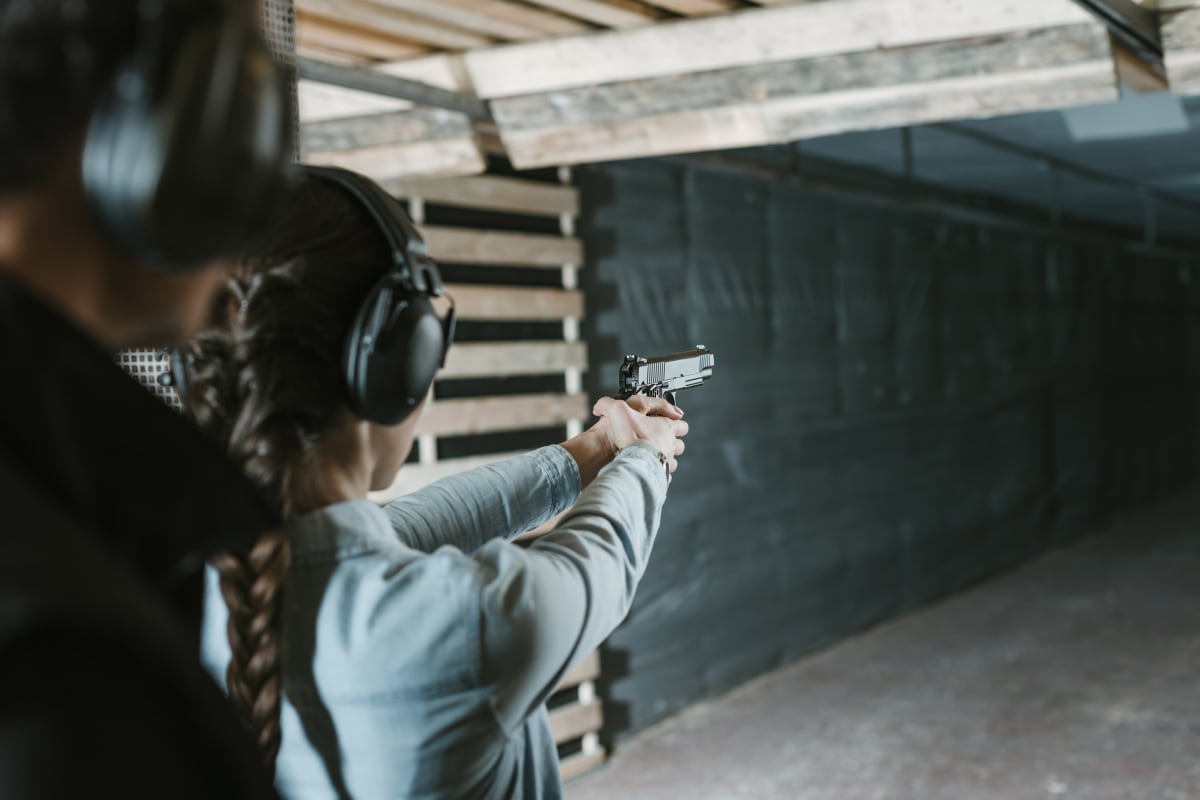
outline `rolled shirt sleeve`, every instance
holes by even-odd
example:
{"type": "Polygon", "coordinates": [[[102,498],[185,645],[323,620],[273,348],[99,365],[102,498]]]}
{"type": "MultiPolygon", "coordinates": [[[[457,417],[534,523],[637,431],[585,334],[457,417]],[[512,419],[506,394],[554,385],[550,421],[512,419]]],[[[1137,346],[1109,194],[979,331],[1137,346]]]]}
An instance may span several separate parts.
{"type": "Polygon", "coordinates": [[[510,539],[537,527],[570,506],[580,496],[580,473],[574,458],[560,445],[551,445],[524,455],[448,477],[392,502],[384,508],[396,532],[409,547],[429,553],[444,545],[452,545],[467,553],[472,553],[493,538],[510,539]]]}
{"type": "Polygon", "coordinates": [[[669,481],[653,446],[637,443],[623,449],[586,490],[556,528],[527,549],[496,541],[484,545],[474,556],[488,578],[482,593],[483,669],[495,686],[492,709],[502,728],[511,733],[547,698],[563,675],[576,662],[599,645],[626,617],[653,546],[669,481]]]}

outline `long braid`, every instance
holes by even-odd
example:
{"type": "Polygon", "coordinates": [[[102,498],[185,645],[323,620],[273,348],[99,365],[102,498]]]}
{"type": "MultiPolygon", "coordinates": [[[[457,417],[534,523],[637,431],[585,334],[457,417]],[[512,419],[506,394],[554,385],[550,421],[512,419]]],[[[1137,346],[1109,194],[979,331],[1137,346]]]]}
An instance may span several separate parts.
{"type": "MultiPolygon", "coordinates": [[[[297,409],[279,401],[279,376],[294,373],[298,363],[311,355],[303,345],[312,338],[293,330],[279,330],[278,304],[298,295],[298,288],[288,276],[267,271],[229,280],[221,324],[197,338],[192,347],[188,405],[201,427],[220,436],[234,459],[276,505],[286,519],[294,511],[294,474],[317,439],[317,430],[325,421],[304,413],[313,407],[302,401],[297,409]],[[279,347],[281,338],[287,338],[287,346],[279,347]]],[[[211,559],[220,579],[220,592],[229,612],[227,632],[232,655],[226,671],[226,687],[230,699],[255,736],[267,767],[272,770],[281,744],[282,674],[282,600],[290,556],[290,544],[285,529],[264,533],[246,553],[222,552],[211,559]]],[[[318,404],[329,406],[331,400],[316,392],[318,404]]]]}
{"type": "MultiPolygon", "coordinates": [[[[184,351],[189,375],[183,404],[200,428],[220,443],[286,519],[310,508],[313,459],[323,437],[348,410],[341,375],[341,346],[358,304],[387,262],[387,249],[369,217],[339,193],[314,182],[298,195],[290,220],[275,234],[267,252],[246,263],[229,279],[208,327],[184,351]]],[[[225,677],[229,696],[254,734],[271,771],[281,744],[280,714],[286,688],[282,676],[282,607],[291,546],[284,528],[265,533],[246,553],[224,552],[212,559],[229,614],[227,633],[232,653],[225,677]]]]}
{"type": "Polygon", "coordinates": [[[289,562],[290,546],[286,531],[273,530],[260,538],[246,556],[242,557],[226,552],[215,555],[213,564],[220,577],[221,594],[229,610],[227,630],[232,656],[226,671],[227,690],[230,698],[254,733],[268,768],[273,772],[281,741],[280,719],[283,693],[281,673],[281,596],[289,562]]]}

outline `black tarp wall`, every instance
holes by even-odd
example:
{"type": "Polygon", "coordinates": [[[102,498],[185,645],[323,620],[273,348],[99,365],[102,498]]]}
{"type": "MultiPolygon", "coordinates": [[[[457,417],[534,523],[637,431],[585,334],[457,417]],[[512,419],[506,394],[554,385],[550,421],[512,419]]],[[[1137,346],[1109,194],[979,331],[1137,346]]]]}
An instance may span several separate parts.
{"type": "Polygon", "coordinates": [[[945,216],[835,197],[781,180],[739,176],[662,160],[586,168],[578,173],[584,204],[592,394],[613,392],[619,356],[627,352],[655,354],[705,343],[717,354],[716,378],[679,398],[693,427],[651,564],[630,617],[609,643],[605,657],[607,726],[618,738],[694,702],[883,620],[933,601],[1064,541],[1097,530],[1113,512],[1168,490],[1194,469],[1200,271],[1185,258],[1141,255],[1115,241],[1085,242],[949,220],[945,216]]]}

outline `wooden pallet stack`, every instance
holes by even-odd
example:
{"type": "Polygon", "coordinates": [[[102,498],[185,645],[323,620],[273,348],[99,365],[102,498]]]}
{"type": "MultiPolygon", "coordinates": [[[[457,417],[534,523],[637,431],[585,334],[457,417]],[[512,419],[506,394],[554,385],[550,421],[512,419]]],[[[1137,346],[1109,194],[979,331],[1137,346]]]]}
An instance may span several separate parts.
{"type": "MultiPolygon", "coordinates": [[[[381,181],[391,192],[405,201],[443,272],[464,330],[475,324],[476,331],[453,346],[418,426],[415,462],[404,466],[392,488],[371,496],[384,503],[449,475],[497,461],[578,434],[591,414],[587,395],[582,388],[582,374],[587,366],[587,349],[578,336],[585,300],[578,286],[578,271],[583,262],[582,244],[574,235],[580,199],[567,170],[558,170],[557,180],[493,175],[447,178],[395,178],[381,181]],[[520,449],[498,449],[487,442],[528,431],[520,449]],[[477,215],[473,224],[442,224],[437,220],[457,212],[477,215]],[[479,440],[486,452],[448,456],[445,452],[479,440]],[[489,213],[503,219],[503,229],[486,227],[489,213]],[[524,323],[536,329],[533,336],[521,329],[524,323]],[[501,333],[485,330],[491,323],[501,333]]],[[[601,763],[606,755],[598,737],[604,720],[594,683],[600,672],[599,653],[593,653],[562,680],[550,700],[552,729],[560,749],[564,779],[573,777],[601,763]]]]}

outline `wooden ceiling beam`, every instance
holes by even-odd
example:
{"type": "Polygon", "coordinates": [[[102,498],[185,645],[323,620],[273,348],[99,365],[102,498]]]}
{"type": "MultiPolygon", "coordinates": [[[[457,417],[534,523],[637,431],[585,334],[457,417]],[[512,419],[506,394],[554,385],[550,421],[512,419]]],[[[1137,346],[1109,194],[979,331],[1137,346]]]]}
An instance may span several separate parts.
{"type": "Polygon", "coordinates": [[[1174,92],[1181,95],[1200,95],[1200,0],[1160,0],[1160,18],[1164,51],[1164,59],[1169,82],[1174,92]]]}
{"type": "Polygon", "coordinates": [[[644,0],[650,5],[682,16],[695,17],[729,13],[740,8],[736,0],[644,0]]]}
{"type": "Polygon", "coordinates": [[[495,43],[494,39],[461,28],[432,21],[407,13],[357,0],[298,0],[297,10],[329,19],[343,20],[349,24],[374,30],[384,35],[399,37],[435,49],[454,51],[486,46],[495,43]]]}
{"type": "Polygon", "coordinates": [[[1084,22],[1095,23],[1094,17],[1069,0],[1006,0],[1000,3],[975,0],[827,0],[819,2],[744,11],[726,16],[680,20],[634,30],[613,31],[468,52],[463,56],[474,86],[482,98],[491,99],[627,81],[719,70],[762,63],[812,58],[866,50],[900,48],[951,40],[1002,35],[1084,22]]]}
{"type": "Polygon", "coordinates": [[[468,175],[483,173],[487,165],[471,120],[463,114],[441,109],[418,108],[413,110],[310,123],[301,126],[301,148],[305,162],[343,167],[363,173],[381,181],[414,176],[468,175]]]}
{"type": "Polygon", "coordinates": [[[641,27],[650,25],[664,16],[651,8],[631,0],[528,0],[534,4],[607,28],[622,29],[641,27]]]}
{"type": "Polygon", "coordinates": [[[888,50],[874,50],[614,84],[492,100],[491,106],[510,160],[519,168],[715,150],[786,142],[852,130],[898,126],[1117,100],[1109,34],[1100,23],[1089,21],[1042,30],[888,50]]]}
{"type": "Polygon", "coordinates": [[[526,41],[540,38],[543,34],[537,29],[488,15],[469,5],[458,4],[448,0],[372,0],[371,5],[402,12],[501,41],[526,41]]]}
{"type": "Polygon", "coordinates": [[[583,33],[592,29],[588,24],[553,11],[513,2],[497,2],[497,0],[441,0],[446,4],[474,11],[504,21],[539,31],[543,36],[556,36],[583,33]]]}
{"type": "Polygon", "coordinates": [[[323,51],[343,54],[343,58],[359,62],[367,60],[399,60],[426,53],[428,49],[409,40],[386,34],[371,28],[321,16],[297,8],[296,17],[296,37],[298,47],[307,47],[323,51]]]}

